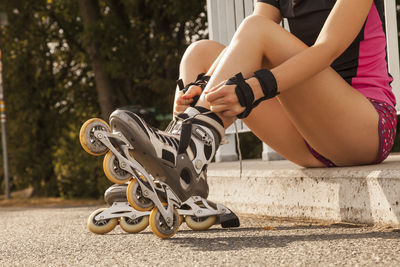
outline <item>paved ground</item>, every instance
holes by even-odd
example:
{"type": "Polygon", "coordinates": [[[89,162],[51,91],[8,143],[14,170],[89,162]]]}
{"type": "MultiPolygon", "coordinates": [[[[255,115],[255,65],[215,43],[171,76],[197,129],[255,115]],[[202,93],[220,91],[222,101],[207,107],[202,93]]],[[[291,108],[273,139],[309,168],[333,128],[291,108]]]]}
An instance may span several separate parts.
{"type": "Polygon", "coordinates": [[[107,235],[95,235],[88,231],[85,224],[88,215],[98,207],[74,207],[72,208],[0,208],[0,266],[76,266],[107,265],[182,266],[240,265],[251,266],[296,266],[363,265],[400,266],[400,231],[393,229],[381,229],[374,227],[359,227],[347,225],[324,225],[275,221],[260,217],[241,216],[242,225],[239,229],[227,230],[216,226],[208,231],[194,232],[183,226],[177,235],[169,240],[160,240],[148,230],[139,234],[126,234],[118,227],[107,235]]]}

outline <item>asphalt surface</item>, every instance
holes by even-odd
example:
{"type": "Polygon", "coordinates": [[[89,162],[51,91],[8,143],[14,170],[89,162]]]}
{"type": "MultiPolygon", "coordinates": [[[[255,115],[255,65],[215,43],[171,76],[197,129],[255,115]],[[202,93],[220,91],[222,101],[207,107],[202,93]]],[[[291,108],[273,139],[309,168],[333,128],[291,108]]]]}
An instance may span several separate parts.
{"type": "Polygon", "coordinates": [[[108,234],[96,235],[88,231],[86,224],[87,217],[98,207],[58,208],[0,208],[0,266],[124,266],[130,265],[137,266],[220,266],[231,265],[254,266],[331,266],[335,265],[346,266],[400,266],[400,231],[396,229],[348,225],[325,225],[309,223],[299,223],[280,221],[273,221],[264,217],[248,216],[240,216],[242,227],[235,229],[223,229],[218,225],[206,231],[195,232],[182,225],[178,234],[168,240],[161,240],[151,233],[149,228],[138,234],[127,234],[118,227],[108,234]]]}

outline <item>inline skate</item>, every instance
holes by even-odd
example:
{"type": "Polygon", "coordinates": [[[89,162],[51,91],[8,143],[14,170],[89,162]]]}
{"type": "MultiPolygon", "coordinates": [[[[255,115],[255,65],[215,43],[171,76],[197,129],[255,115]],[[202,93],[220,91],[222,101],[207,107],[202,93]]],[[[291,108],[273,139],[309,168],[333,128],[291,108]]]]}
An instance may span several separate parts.
{"type": "MultiPolygon", "coordinates": [[[[168,131],[161,131],[150,126],[133,112],[126,108],[119,109],[113,112],[110,117],[110,126],[105,122],[99,119],[91,119],[82,126],[80,133],[80,140],[83,147],[89,154],[100,155],[107,153],[103,162],[104,171],[109,180],[118,184],[129,182],[127,190],[127,199],[132,208],[139,211],[150,211],[149,222],[152,231],[161,238],[168,238],[173,236],[177,231],[180,224],[180,216],[177,209],[183,207],[183,203],[192,196],[198,196],[204,199],[208,197],[208,186],[204,175],[208,164],[214,156],[224,134],[223,124],[216,114],[204,108],[196,107],[187,109],[184,113],[177,116],[168,131]]],[[[205,203],[201,205],[210,208],[205,203]]],[[[238,224],[238,221],[232,224],[238,224]]]]}
{"type": "MultiPolygon", "coordinates": [[[[137,233],[143,231],[149,224],[149,219],[150,211],[141,212],[136,210],[129,205],[126,196],[126,191],[129,184],[115,184],[105,191],[104,198],[109,207],[96,210],[89,216],[87,224],[90,231],[96,234],[104,234],[110,232],[119,224],[122,229],[128,233],[137,233]]],[[[239,221],[235,214],[223,205],[214,203],[198,196],[194,196],[185,201],[178,210],[179,216],[179,224],[185,222],[190,229],[198,231],[206,230],[216,224],[221,224],[222,228],[239,227],[239,221]]]]}

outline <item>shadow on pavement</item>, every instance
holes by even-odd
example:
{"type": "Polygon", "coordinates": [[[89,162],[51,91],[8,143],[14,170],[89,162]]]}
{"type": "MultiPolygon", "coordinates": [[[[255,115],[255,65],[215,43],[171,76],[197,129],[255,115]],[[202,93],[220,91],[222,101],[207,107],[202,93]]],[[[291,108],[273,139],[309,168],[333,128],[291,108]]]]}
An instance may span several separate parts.
{"type": "Polygon", "coordinates": [[[249,248],[273,248],[284,247],[294,242],[321,242],[339,240],[349,240],[370,239],[374,239],[378,238],[383,239],[389,239],[400,238],[400,232],[369,232],[365,233],[335,234],[330,233],[322,234],[295,234],[289,235],[285,234],[281,235],[274,233],[279,233],[279,231],[266,231],[259,228],[240,228],[231,230],[221,229],[212,229],[207,231],[216,231],[220,233],[226,231],[232,233],[232,232],[253,231],[266,232],[261,236],[244,236],[222,237],[190,237],[189,235],[191,231],[181,231],[187,233],[183,238],[178,235],[171,239],[169,241],[179,245],[192,248],[199,251],[231,251],[249,248]]]}

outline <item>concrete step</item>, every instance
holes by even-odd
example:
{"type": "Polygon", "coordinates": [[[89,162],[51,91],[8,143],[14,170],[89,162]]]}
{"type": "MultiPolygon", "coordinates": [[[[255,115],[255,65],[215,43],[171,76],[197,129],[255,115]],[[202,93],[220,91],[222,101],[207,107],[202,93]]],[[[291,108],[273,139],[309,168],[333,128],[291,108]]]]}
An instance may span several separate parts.
{"type": "Polygon", "coordinates": [[[344,222],[382,225],[400,227],[400,154],[392,154],[383,164],[366,166],[331,168],[317,168],[309,169],[300,167],[288,161],[276,161],[268,162],[260,160],[243,160],[243,171],[240,177],[239,162],[226,162],[209,164],[208,179],[210,190],[209,199],[227,206],[237,213],[263,215],[274,217],[329,222],[344,222]]]}

